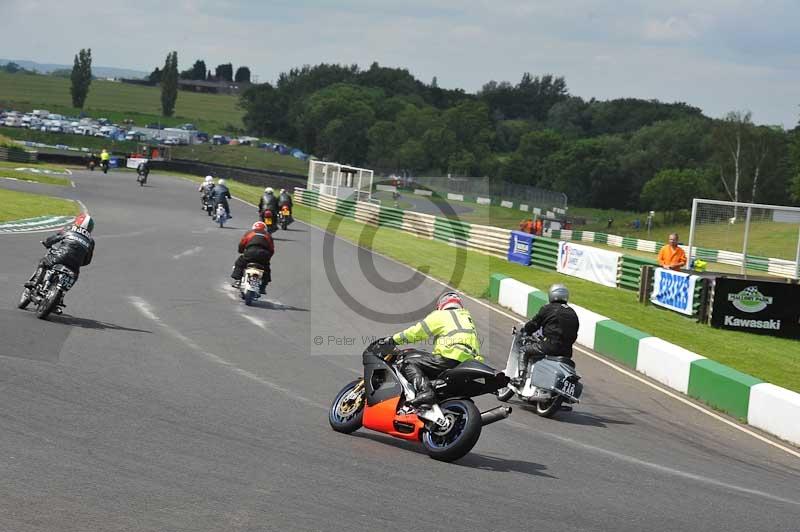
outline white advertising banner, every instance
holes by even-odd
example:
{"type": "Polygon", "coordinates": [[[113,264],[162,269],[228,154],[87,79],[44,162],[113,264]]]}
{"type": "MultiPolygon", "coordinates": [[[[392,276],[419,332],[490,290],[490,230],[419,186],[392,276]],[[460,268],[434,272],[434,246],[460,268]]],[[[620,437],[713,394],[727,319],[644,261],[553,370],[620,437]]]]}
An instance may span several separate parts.
{"type": "Polygon", "coordinates": [[[557,265],[558,272],[577,277],[610,287],[616,287],[618,262],[622,254],[614,252],[568,242],[560,241],[557,265]]]}
{"type": "Polygon", "coordinates": [[[658,267],[655,271],[653,291],[650,298],[652,303],[686,315],[693,315],[693,302],[696,282],[699,276],[692,275],[678,271],[669,270],[658,267]]]}
{"type": "Polygon", "coordinates": [[[131,157],[127,159],[126,166],[128,168],[137,169],[140,163],[148,162],[148,158],[137,158],[131,157]]]}

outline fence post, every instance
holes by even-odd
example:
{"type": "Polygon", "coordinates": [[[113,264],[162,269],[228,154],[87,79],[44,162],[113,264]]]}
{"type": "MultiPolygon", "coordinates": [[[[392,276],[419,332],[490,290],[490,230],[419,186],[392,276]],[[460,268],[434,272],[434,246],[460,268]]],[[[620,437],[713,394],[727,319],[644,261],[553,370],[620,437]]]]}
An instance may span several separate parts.
{"type": "Polygon", "coordinates": [[[747,252],[749,236],[749,230],[750,226],[751,218],[752,207],[748,206],[745,224],[745,230],[743,243],[742,260],[742,269],[741,273],[746,277],[747,273],[747,252]]]}
{"type": "Polygon", "coordinates": [[[698,323],[708,323],[709,312],[710,308],[710,293],[711,279],[704,277],[701,280],[700,302],[698,314],[698,323]]]}
{"type": "Polygon", "coordinates": [[[798,240],[796,256],[795,263],[795,279],[800,279],[800,229],[798,232],[798,240]]]}
{"type": "MultiPolygon", "coordinates": [[[[697,198],[694,198],[692,204],[692,209],[690,225],[689,240],[688,244],[689,250],[689,255],[687,261],[687,267],[691,269],[693,265],[692,261],[693,257],[693,247],[695,232],[695,228],[697,212],[698,200],[697,198]]],[[[649,229],[648,231],[648,238],[649,236],[649,229]]]]}
{"type": "Polygon", "coordinates": [[[650,304],[650,297],[654,268],[649,265],[643,265],[640,270],[639,297],[639,302],[646,305],[650,304]]]}

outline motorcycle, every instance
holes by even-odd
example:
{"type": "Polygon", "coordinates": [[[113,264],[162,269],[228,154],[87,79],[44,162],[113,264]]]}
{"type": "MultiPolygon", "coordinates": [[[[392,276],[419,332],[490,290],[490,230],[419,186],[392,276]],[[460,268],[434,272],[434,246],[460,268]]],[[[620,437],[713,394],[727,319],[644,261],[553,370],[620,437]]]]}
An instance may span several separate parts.
{"type": "Polygon", "coordinates": [[[277,231],[278,227],[275,222],[272,211],[268,209],[263,212],[262,216],[262,220],[266,227],[269,234],[271,234],[277,231]]]}
{"type": "MultiPolygon", "coordinates": [[[[525,381],[520,387],[509,382],[506,387],[498,390],[497,395],[500,401],[507,402],[516,394],[523,400],[534,405],[539,416],[549,418],[555,415],[562,408],[571,410],[571,407],[562,407],[563,403],[577,404],[582,393],[583,385],[575,369],[575,365],[571,358],[558,356],[548,356],[534,361],[529,358],[525,381]]],[[[514,376],[519,375],[520,349],[525,346],[542,338],[539,333],[529,336],[524,335],[514,327],[512,331],[513,340],[504,374],[514,376]]]]}
{"type": "Polygon", "coordinates": [[[494,393],[508,383],[508,378],[501,372],[474,360],[466,361],[453,368],[445,370],[431,382],[436,396],[436,404],[414,407],[407,403],[415,397],[414,389],[401,373],[399,367],[405,357],[417,350],[392,348],[389,352],[375,340],[362,353],[364,377],[350,382],[336,395],[329,412],[329,423],[334,431],[347,434],[363,427],[409,441],[420,441],[431,458],[447,462],[454,461],[466,455],[478,441],[483,427],[506,418],[511,412],[511,407],[500,406],[481,413],[470,397],[494,393]]]}
{"type": "Polygon", "coordinates": [[[291,211],[288,205],[283,205],[280,209],[278,217],[279,221],[280,228],[283,230],[287,230],[288,225],[292,222],[291,211]]]}
{"type": "Polygon", "coordinates": [[[45,319],[52,311],[58,314],[62,312],[64,294],[73,286],[78,275],[69,268],[61,264],[57,264],[47,270],[39,283],[32,288],[24,288],[17,307],[24,310],[32,301],[36,306],[36,314],[39,319],[45,319]]]}
{"type": "Polygon", "coordinates": [[[211,197],[204,194],[201,198],[202,208],[206,211],[208,216],[213,216],[214,209],[214,205],[213,201],[211,197]]]}
{"type": "Polygon", "coordinates": [[[250,306],[253,301],[260,298],[260,289],[264,273],[264,269],[262,265],[254,263],[248,263],[245,269],[244,274],[239,286],[240,294],[246,305],[250,306]]]}
{"type": "Polygon", "coordinates": [[[87,164],[87,168],[91,171],[95,171],[94,170],[97,164],[95,160],[93,158],[89,160],[87,164]]]}
{"type": "Polygon", "coordinates": [[[109,161],[107,160],[102,160],[101,162],[101,166],[104,174],[106,174],[108,173],[109,165],[109,161]]]}
{"type": "Polygon", "coordinates": [[[223,204],[219,202],[216,206],[216,212],[212,219],[214,222],[218,223],[220,228],[224,227],[224,223],[228,220],[228,217],[223,204]]]}
{"type": "Polygon", "coordinates": [[[137,181],[139,182],[140,186],[142,186],[146,183],[149,173],[149,169],[140,167],[138,168],[137,169],[137,181]]]}

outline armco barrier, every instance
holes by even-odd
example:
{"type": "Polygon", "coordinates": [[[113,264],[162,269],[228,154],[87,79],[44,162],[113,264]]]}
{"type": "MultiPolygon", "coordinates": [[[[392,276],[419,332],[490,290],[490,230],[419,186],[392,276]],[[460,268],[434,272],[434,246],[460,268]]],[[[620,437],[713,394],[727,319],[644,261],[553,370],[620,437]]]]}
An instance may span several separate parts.
{"type": "Polygon", "coordinates": [[[373,203],[353,201],[306,190],[298,187],[295,191],[295,197],[298,203],[310,206],[367,224],[389,227],[407,232],[422,238],[440,240],[484,253],[500,257],[506,257],[511,230],[471,224],[456,220],[382,206],[373,203]]]}
{"type": "MultiPolygon", "coordinates": [[[[572,305],[580,319],[578,343],[683,393],[700,400],[719,410],[730,414],[754,426],[800,446],[800,394],[762,381],[675,345],[607,318],[577,305],[572,305]]],[[[538,289],[501,274],[491,274],[489,281],[489,295],[492,300],[524,317],[531,318],[546,301],[546,294],[538,289]]]]}

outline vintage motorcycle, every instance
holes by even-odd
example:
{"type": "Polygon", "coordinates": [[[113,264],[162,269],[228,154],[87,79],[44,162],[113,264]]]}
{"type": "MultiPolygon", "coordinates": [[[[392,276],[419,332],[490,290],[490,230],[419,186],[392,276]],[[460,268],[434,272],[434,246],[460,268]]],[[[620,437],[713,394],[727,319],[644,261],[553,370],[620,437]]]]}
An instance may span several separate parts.
{"type": "Polygon", "coordinates": [[[32,288],[24,288],[17,307],[24,310],[32,301],[36,306],[36,314],[38,318],[44,319],[52,312],[60,314],[64,305],[63,300],[65,294],[74,284],[77,278],[77,274],[65,265],[57,264],[47,270],[39,283],[32,288]]]}
{"type": "MultiPolygon", "coordinates": [[[[520,399],[534,405],[539,416],[550,418],[562,408],[563,403],[577,404],[582,393],[583,386],[576,371],[574,362],[571,358],[558,356],[549,356],[536,360],[529,358],[525,382],[518,387],[511,382],[497,392],[498,398],[505,403],[516,394],[520,399]]],[[[541,338],[538,332],[531,336],[524,335],[521,328],[514,327],[512,331],[513,340],[504,374],[514,377],[519,374],[520,348],[541,338]]]]}
{"type": "Polygon", "coordinates": [[[264,266],[254,263],[248,263],[246,267],[241,281],[239,287],[241,297],[247,306],[251,306],[252,302],[260,298],[260,289],[264,273],[264,266]]]}

